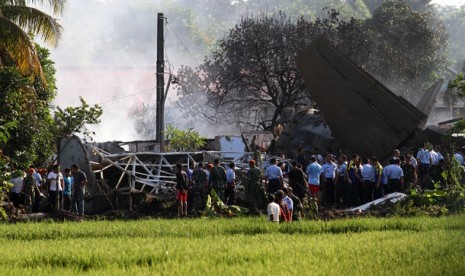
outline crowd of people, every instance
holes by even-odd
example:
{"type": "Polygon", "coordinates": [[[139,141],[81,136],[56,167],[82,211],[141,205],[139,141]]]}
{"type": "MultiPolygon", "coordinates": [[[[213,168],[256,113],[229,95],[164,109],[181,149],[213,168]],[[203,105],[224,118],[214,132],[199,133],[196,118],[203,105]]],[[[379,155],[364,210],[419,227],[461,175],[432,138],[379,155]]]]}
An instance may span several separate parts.
{"type": "Polygon", "coordinates": [[[41,174],[34,166],[30,166],[26,171],[22,170],[17,170],[13,172],[11,182],[13,186],[10,191],[10,199],[15,207],[25,206],[24,207],[28,213],[38,212],[44,199],[46,199],[46,205],[44,209],[48,210],[69,212],[80,216],[84,216],[84,200],[85,188],[87,184],[87,176],[76,163],[69,168],[67,168],[62,172],[59,165],[54,165],[46,171],[41,174]]]}
{"type": "MultiPolygon", "coordinates": [[[[433,146],[426,143],[416,153],[411,151],[403,154],[398,150],[394,150],[389,162],[383,166],[376,156],[364,157],[353,154],[350,158],[343,154],[336,156],[329,152],[321,155],[316,148],[309,152],[299,149],[296,158],[288,165],[271,157],[268,165],[263,171],[255,166],[257,160],[250,160],[248,169],[241,179],[247,195],[247,199],[250,213],[258,215],[264,198],[268,199],[267,213],[271,221],[290,221],[298,219],[304,200],[310,200],[329,208],[347,208],[359,206],[382,197],[386,194],[397,192],[407,192],[413,188],[422,189],[433,189],[435,183],[444,184],[443,173],[445,169],[445,160],[439,145],[433,146]]],[[[212,163],[208,163],[206,167],[201,162],[194,170],[190,169],[184,170],[181,164],[177,165],[177,198],[180,202],[178,216],[187,216],[189,210],[204,210],[206,199],[212,189],[225,204],[235,204],[235,186],[237,182],[234,163],[228,164],[227,169],[220,165],[220,161],[216,160],[212,163]]],[[[461,148],[453,157],[460,165],[465,166],[465,148],[461,148]]],[[[195,165],[189,164],[191,168],[195,165]]]]}

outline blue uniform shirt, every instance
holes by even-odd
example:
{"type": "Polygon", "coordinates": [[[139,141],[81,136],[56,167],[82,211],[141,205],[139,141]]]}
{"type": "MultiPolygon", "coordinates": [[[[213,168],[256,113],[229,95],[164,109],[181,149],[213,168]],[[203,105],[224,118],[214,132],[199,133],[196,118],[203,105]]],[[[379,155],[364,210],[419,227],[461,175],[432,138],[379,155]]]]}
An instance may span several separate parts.
{"type": "Polygon", "coordinates": [[[308,176],[308,180],[309,184],[315,185],[319,185],[320,183],[320,176],[322,172],[322,167],[316,161],[308,166],[306,172],[308,176]]]}

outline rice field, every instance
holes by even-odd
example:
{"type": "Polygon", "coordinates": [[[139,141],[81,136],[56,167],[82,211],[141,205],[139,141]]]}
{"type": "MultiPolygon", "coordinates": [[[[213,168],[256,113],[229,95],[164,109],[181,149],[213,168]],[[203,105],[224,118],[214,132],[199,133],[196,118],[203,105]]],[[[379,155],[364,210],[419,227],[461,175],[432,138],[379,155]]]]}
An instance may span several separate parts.
{"type": "Polygon", "coordinates": [[[55,222],[8,224],[0,224],[0,275],[61,275],[80,274],[103,275],[233,275],[266,275],[277,274],[302,275],[465,275],[465,215],[439,218],[422,217],[418,218],[354,219],[327,221],[308,221],[277,225],[268,222],[263,218],[208,219],[115,221],[55,222]]]}

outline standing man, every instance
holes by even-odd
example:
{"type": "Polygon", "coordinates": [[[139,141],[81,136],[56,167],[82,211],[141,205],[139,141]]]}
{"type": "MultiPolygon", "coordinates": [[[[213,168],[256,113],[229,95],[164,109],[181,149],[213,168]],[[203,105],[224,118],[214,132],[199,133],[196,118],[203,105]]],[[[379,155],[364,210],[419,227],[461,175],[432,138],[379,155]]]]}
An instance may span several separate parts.
{"type": "Polygon", "coordinates": [[[84,202],[85,188],[88,182],[86,174],[82,171],[81,171],[79,166],[77,164],[73,164],[71,167],[72,176],[73,180],[72,185],[73,188],[71,206],[73,211],[76,211],[78,216],[83,216],[84,214],[84,202]]]}
{"type": "Polygon", "coordinates": [[[419,184],[420,184],[423,189],[424,187],[428,181],[431,165],[432,167],[432,159],[430,151],[428,149],[428,143],[424,143],[424,146],[419,150],[417,154],[417,158],[420,164],[419,165],[418,170],[419,184]]]}
{"type": "Polygon", "coordinates": [[[66,168],[64,172],[65,172],[64,180],[63,199],[63,210],[68,212],[70,211],[71,203],[72,179],[71,174],[71,170],[70,168],[66,168]]]}
{"type": "Polygon", "coordinates": [[[338,204],[342,203],[348,207],[348,205],[345,198],[345,189],[347,189],[347,182],[345,181],[348,163],[347,161],[347,157],[345,154],[341,154],[338,160],[339,164],[338,169],[338,176],[339,174],[338,180],[336,184],[336,203],[338,204]]]}
{"type": "Polygon", "coordinates": [[[325,180],[324,193],[325,202],[329,205],[334,204],[335,200],[335,183],[337,182],[338,176],[338,169],[337,164],[335,164],[332,160],[332,156],[331,154],[327,154],[325,158],[325,162],[321,167],[322,173],[323,175],[325,180]]]}
{"type": "Polygon", "coordinates": [[[306,172],[308,176],[308,184],[310,191],[312,197],[316,200],[318,200],[318,196],[320,183],[320,178],[322,171],[322,166],[318,164],[317,159],[315,156],[311,156],[310,160],[310,164],[307,168],[306,172]]]}
{"type": "Polygon", "coordinates": [[[225,191],[225,196],[226,204],[229,205],[234,205],[235,201],[235,186],[236,178],[234,170],[235,166],[234,162],[231,162],[227,171],[226,172],[226,183],[227,183],[225,191]]]}
{"type": "Polygon", "coordinates": [[[379,162],[376,157],[377,156],[373,156],[371,159],[371,164],[373,169],[372,172],[374,175],[374,182],[370,185],[369,194],[370,199],[373,198],[372,200],[374,200],[380,198],[384,196],[383,187],[381,184],[382,175],[383,171],[383,167],[379,162]]]}
{"type": "Polygon", "coordinates": [[[403,178],[404,176],[402,168],[400,166],[400,159],[395,159],[394,161],[394,165],[390,167],[388,175],[388,189],[390,193],[397,192],[401,192],[403,184],[403,178]]]}
{"type": "Polygon", "coordinates": [[[221,165],[220,167],[220,163],[219,159],[215,159],[214,162],[212,170],[211,169],[210,180],[211,186],[215,191],[218,197],[224,202],[225,202],[224,194],[226,186],[226,174],[225,170],[221,165]]]}
{"type": "Polygon", "coordinates": [[[207,196],[208,177],[206,172],[203,168],[203,164],[200,162],[197,167],[195,171],[194,169],[193,175],[194,185],[194,192],[195,196],[194,205],[195,203],[194,209],[198,211],[203,211],[205,208],[207,196]]]}
{"type": "Polygon", "coordinates": [[[176,174],[176,187],[177,193],[176,198],[179,202],[178,211],[178,217],[186,217],[187,215],[187,201],[188,193],[187,195],[188,183],[188,179],[186,173],[183,171],[181,163],[177,163],[176,166],[178,170],[176,174]]]}
{"type": "Polygon", "coordinates": [[[33,211],[32,208],[34,205],[36,198],[35,194],[39,193],[40,194],[35,177],[33,176],[34,172],[34,169],[30,168],[25,178],[24,177],[24,181],[21,192],[24,193],[25,197],[25,201],[24,201],[27,212],[30,213],[33,211]]]}
{"type": "Polygon", "coordinates": [[[54,211],[60,210],[61,201],[63,188],[64,186],[64,182],[62,172],[61,174],[59,165],[54,165],[52,170],[47,176],[47,181],[49,185],[49,200],[52,207],[54,211]]]}
{"type": "Polygon", "coordinates": [[[258,205],[259,207],[259,199],[262,199],[261,195],[262,193],[262,180],[261,173],[260,169],[256,168],[254,160],[249,160],[249,170],[247,173],[247,185],[246,190],[249,203],[250,207],[249,209],[251,214],[259,214],[258,205]]]}
{"type": "Polygon", "coordinates": [[[276,165],[276,161],[275,157],[270,159],[270,164],[267,168],[265,174],[265,179],[268,183],[267,188],[267,192],[271,194],[273,194],[279,190],[283,188],[283,175],[282,170],[276,165]]]}
{"type": "Polygon", "coordinates": [[[308,192],[308,186],[305,174],[302,170],[302,164],[295,162],[297,161],[292,161],[292,163],[291,163],[293,167],[291,171],[289,172],[288,177],[289,181],[289,185],[293,190],[296,196],[302,201],[307,196],[308,192]]]}

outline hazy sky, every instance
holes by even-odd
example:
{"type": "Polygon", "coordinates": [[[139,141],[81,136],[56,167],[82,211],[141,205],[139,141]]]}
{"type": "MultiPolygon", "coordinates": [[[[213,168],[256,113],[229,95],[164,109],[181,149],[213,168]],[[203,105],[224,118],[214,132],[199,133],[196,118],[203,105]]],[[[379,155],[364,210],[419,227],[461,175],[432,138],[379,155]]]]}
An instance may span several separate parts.
{"type": "Polygon", "coordinates": [[[442,5],[453,5],[460,6],[465,4],[465,0],[433,0],[432,3],[434,3],[442,5]]]}
{"type": "MultiPolygon", "coordinates": [[[[93,8],[89,8],[89,1],[69,1],[64,14],[60,21],[64,29],[63,35],[58,47],[50,50],[57,69],[57,76],[58,93],[55,103],[61,107],[77,105],[81,95],[90,104],[101,104],[104,109],[104,113],[101,124],[97,129],[96,140],[100,141],[111,140],[123,140],[144,139],[148,137],[141,137],[134,131],[132,117],[127,111],[144,103],[153,103],[155,95],[155,47],[151,47],[151,51],[142,52],[137,56],[124,56],[121,51],[112,51],[107,41],[115,32],[124,30],[114,29],[115,19],[127,12],[129,3],[137,3],[152,2],[143,0],[133,1],[98,0],[98,2],[93,1],[93,8]],[[108,57],[112,61],[109,66],[108,57]]],[[[178,54],[167,47],[167,54],[174,66],[178,66],[187,61],[177,59],[178,54]]],[[[433,3],[444,5],[465,5],[465,0],[433,0],[433,3]]],[[[173,33],[169,33],[166,43],[179,43],[173,33]]],[[[170,22],[174,22],[183,18],[170,18],[170,22]]],[[[154,10],[154,17],[152,29],[156,30],[154,10]]],[[[155,31],[153,33],[141,34],[155,36],[155,31]]],[[[132,22],[126,22],[129,27],[132,22]]]]}

